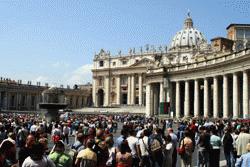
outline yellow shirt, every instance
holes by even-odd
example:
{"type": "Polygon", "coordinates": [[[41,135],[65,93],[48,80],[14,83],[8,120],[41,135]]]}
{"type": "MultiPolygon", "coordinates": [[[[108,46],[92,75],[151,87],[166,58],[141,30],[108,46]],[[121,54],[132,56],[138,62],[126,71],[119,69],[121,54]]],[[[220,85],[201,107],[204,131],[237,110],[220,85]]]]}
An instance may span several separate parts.
{"type": "Polygon", "coordinates": [[[82,158],[80,159],[85,159],[90,160],[97,161],[97,157],[96,153],[89,148],[87,148],[85,149],[80,151],[77,156],[77,159],[82,158]]]}

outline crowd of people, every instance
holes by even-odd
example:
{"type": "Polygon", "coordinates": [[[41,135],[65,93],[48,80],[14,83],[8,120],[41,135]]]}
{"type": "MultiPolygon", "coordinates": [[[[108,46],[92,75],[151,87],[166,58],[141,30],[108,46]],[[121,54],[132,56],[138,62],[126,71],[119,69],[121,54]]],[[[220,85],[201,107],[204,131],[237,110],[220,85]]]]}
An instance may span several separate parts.
{"type": "Polygon", "coordinates": [[[224,152],[227,167],[245,167],[250,166],[250,137],[249,128],[250,124],[249,120],[225,120],[220,119],[216,120],[202,119],[176,120],[169,119],[147,118],[144,116],[123,114],[119,115],[88,115],[71,113],[62,115],[58,121],[47,123],[42,115],[36,114],[0,114],[0,166],[3,167],[104,167],[174,167],[178,166],[189,167],[195,166],[202,167],[218,167],[220,163],[220,151],[224,152]],[[193,164],[193,156],[197,156],[197,164],[193,164]],[[117,136],[118,128],[120,135],[117,136]],[[176,160],[180,159],[180,163],[176,160]]]}

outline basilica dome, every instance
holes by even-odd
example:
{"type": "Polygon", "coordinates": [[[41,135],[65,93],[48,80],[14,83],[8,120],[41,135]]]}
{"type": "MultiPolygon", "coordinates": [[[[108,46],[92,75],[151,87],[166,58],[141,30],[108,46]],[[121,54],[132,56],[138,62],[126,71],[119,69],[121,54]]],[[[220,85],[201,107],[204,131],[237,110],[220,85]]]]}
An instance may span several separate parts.
{"type": "Polygon", "coordinates": [[[181,31],[177,32],[172,41],[170,45],[170,50],[187,49],[196,47],[203,43],[206,43],[206,40],[202,33],[198,30],[193,27],[193,22],[192,17],[191,19],[189,12],[187,17],[184,23],[184,27],[181,31]]]}

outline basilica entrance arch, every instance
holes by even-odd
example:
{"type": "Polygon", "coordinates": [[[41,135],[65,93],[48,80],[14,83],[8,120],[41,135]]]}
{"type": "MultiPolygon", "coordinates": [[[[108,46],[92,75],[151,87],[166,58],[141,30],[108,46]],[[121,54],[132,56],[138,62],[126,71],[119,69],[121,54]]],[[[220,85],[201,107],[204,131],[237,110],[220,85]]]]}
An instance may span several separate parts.
{"type": "Polygon", "coordinates": [[[98,103],[98,106],[103,106],[104,102],[104,93],[103,89],[99,89],[97,93],[97,97],[98,101],[97,99],[98,103]]]}

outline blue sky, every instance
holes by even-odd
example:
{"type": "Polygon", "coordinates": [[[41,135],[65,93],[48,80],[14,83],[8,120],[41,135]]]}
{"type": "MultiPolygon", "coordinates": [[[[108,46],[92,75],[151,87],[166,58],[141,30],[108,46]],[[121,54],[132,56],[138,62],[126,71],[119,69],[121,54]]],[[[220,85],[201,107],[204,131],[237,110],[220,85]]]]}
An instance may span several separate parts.
{"type": "Polygon", "coordinates": [[[218,36],[226,36],[226,27],[231,23],[250,23],[250,0],[208,0],[210,1],[196,0],[88,0],[16,0],[0,0],[0,76],[17,80],[22,79],[24,83],[30,80],[34,83],[40,81],[43,85],[46,81],[51,85],[63,85],[83,84],[91,81],[91,71],[93,56],[97,52],[102,48],[111,52],[111,54],[116,54],[120,49],[123,53],[127,53],[129,49],[135,47],[138,51],[141,46],[148,44],[157,46],[162,45],[168,45],[175,33],[181,29],[188,10],[190,10],[196,28],[203,32],[208,41],[212,38],[218,36]]]}

